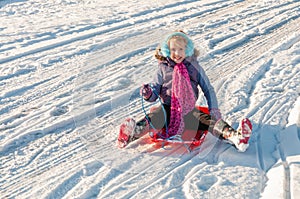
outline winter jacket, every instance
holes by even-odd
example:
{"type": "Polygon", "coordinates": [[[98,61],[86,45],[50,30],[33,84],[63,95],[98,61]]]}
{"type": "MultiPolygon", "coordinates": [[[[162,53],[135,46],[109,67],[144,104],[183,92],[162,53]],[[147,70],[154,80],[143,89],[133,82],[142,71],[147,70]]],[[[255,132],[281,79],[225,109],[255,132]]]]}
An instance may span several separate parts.
{"type": "MultiPolygon", "coordinates": [[[[197,99],[199,94],[198,85],[199,85],[206,98],[210,110],[213,108],[218,108],[218,105],[216,95],[214,89],[209,80],[203,69],[199,64],[195,56],[191,56],[186,58],[183,62],[187,69],[190,77],[191,83],[192,88],[193,88],[196,99],[197,99]]],[[[155,93],[159,94],[163,103],[167,105],[171,105],[172,80],[173,71],[176,64],[173,60],[168,57],[165,61],[159,61],[158,68],[152,84],[153,89],[155,93]]],[[[152,93],[151,97],[146,101],[152,102],[156,101],[158,97],[156,94],[152,93]]]]}

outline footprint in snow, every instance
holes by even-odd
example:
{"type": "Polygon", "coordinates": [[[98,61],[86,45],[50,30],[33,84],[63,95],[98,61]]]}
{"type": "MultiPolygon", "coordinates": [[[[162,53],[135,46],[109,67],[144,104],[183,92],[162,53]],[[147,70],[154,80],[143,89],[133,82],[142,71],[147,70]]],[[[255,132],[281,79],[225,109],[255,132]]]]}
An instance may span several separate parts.
{"type": "Polygon", "coordinates": [[[205,191],[209,190],[218,180],[215,176],[202,176],[200,180],[197,184],[197,187],[202,190],[205,191]]]}
{"type": "Polygon", "coordinates": [[[118,91],[126,88],[132,83],[130,79],[128,78],[120,78],[116,80],[112,83],[107,91],[118,91]]]}
{"type": "Polygon", "coordinates": [[[53,110],[50,112],[51,116],[59,116],[64,114],[68,112],[69,110],[68,106],[57,106],[59,107],[55,107],[54,110],[53,110]]]}

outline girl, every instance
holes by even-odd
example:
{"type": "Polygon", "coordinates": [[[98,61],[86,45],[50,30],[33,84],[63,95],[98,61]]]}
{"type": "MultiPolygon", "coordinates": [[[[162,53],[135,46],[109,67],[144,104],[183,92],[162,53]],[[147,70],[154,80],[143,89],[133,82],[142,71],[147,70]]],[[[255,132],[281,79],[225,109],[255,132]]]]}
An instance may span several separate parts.
{"type": "MultiPolygon", "coordinates": [[[[142,136],[149,131],[149,122],[157,129],[168,129],[167,133],[162,130],[161,136],[164,138],[184,133],[184,129],[192,129],[201,132],[208,130],[214,135],[220,138],[228,141],[232,144],[240,151],[245,151],[248,147],[248,141],[251,134],[252,125],[248,119],[242,120],[238,129],[236,131],[221,119],[221,114],[219,110],[216,95],[214,89],[210,83],[208,78],[203,69],[197,61],[198,52],[194,47],[192,40],[186,34],[181,31],[177,31],[168,35],[156,51],[155,56],[158,60],[158,69],[155,78],[151,85],[145,84],[141,87],[140,93],[146,101],[153,102],[157,100],[158,96],[160,97],[163,105],[150,112],[143,120],[136,122],[131,118],[126,119],[124,123],[120,126],[120,130],[118,140],[119,147],[125,147],[129,142],[142,136]],[[199,93],[198,87],[199,85],[207,101],[210,114],[207,114],[194,107],[199,93]],[[167,117],[167,124],[165,124],[164,114],[166,113],[167,117]]],[[[198,140],[201,135],[197,135],[198,140]]]]}

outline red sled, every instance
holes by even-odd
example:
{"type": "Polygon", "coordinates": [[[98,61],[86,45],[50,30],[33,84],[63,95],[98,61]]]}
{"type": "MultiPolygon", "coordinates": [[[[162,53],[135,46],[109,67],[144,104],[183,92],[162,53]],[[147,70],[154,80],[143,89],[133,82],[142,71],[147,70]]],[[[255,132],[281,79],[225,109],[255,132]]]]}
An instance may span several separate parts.
{"type": "MultiPolygon", "coordinates": [[[[205,139],[208,132],[208,130],[203,131],[199,130],[198,131],[194,130],[186,129],[183,133],[182,135],[177,135],[166,138],[162,134],[161,132],[157,132],[155,129],[151,129],[149,133],[149,135],[151,138],[152,142],[161,143],[164,145],[169,144],[180,144],[189,145],[190,147],[191,148],[199,146],[203,143],[205,139]]],[[[195,107],[202,112],[209,114],[209,110],[208,107],[199,106],[195,107]]]]}
{"type": "MultiPolygon", "coordinates": [[[[169,144],[181,144],[185,145],[188,149],[189,151],[194,148],[202,144],[204,141],[208,132],[207,130],[203,131],[191,130],[187,129],[180,135],[171,136],[171,137],[165,136],[168,134],[162,129],[160,132],[155,129],[150,129],[149,131],[144,133],[148,133],[150,139],[149,140],[150,142],[161,143],[162,147],[169,144]]],[[[117,144],[119,148],[123,148],[125,147],[131,142],[135,140],[141,138],[136,138],[132,137],[131,138],[134,127],[133,123],[135,123],[133,119],[128,118],[125,121],[120,127],[120,131],[118,137],[117,144]]],[[[197,106],[199,107],[195,107],[202,112],[209,114],[209,111],[207,107],[197,106]]],[[[151,107],[150,112],[155,110],[156,107],[151,107]]]]}

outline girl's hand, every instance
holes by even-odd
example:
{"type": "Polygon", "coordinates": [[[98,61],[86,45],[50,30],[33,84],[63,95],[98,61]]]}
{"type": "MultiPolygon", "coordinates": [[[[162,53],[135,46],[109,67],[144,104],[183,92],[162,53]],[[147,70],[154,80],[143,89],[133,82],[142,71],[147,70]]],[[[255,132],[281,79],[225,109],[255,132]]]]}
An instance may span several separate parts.
{"type": "Polygon", "coordinates": [[[143,84],[143,85],[140,90],[140,95],[144,97],[143,98],[147,100],[148,99],[150,98],[152,94],[152,90],[150,86],[148,85],[150,84],[143,84]]]}
{"type": "Polygon", "coordinates": [[[216,108],[212,108],[210,111],[210,115],[214,118],[216,119],[214,120],[218,120],[222,119],[222,116],[220,110],[216,108]]]}

